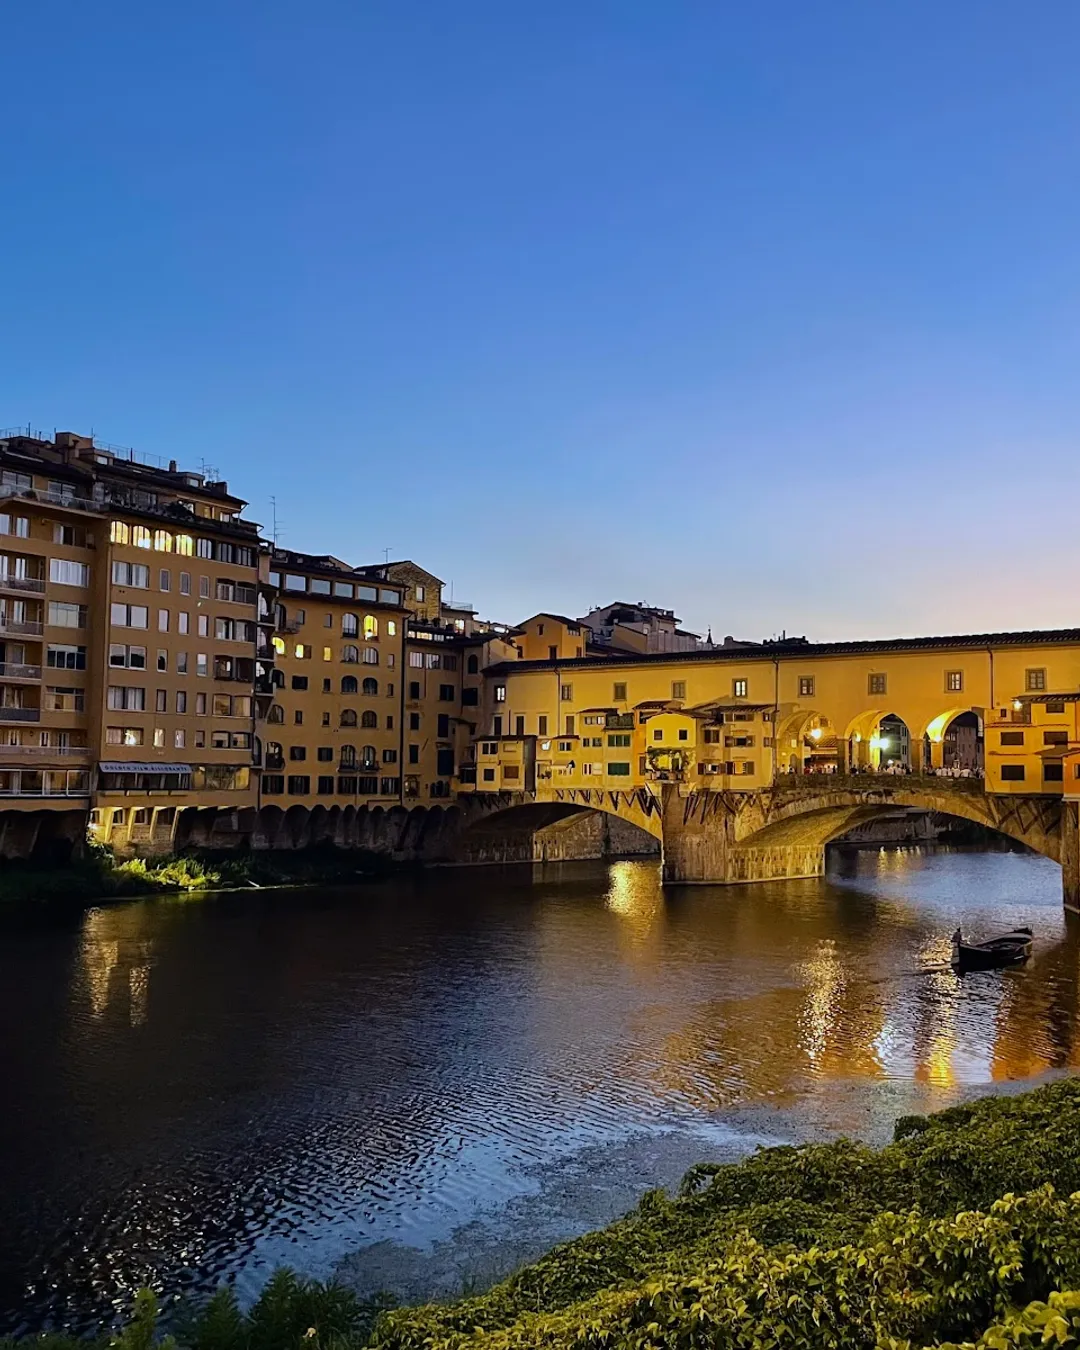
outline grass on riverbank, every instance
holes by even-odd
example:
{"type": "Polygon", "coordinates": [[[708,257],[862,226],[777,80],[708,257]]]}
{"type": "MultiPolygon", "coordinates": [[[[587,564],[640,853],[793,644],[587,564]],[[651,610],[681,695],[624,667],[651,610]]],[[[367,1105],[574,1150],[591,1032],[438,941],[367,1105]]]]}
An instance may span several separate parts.
{"type": "Polygon", "coordinates": [[[0,866],[0,902],[55,902],[84,906],[92,903],[162,893],[196,892],[233,887],[345,882],[386,869],[386,861],[375,856],[331,848],[316,848],[288,852],[216,853],[199,852],[176,857],[116,860],[108,847],[90,844],[84,858],[59,867],[44,867],[30,863],[10,862],[0,866]]]}
{"type": "MultiPolygon", "coordinates": [[[[633,1213],[607,1228],[560,1246],[481,1296],[447,1304],[382,1312],[339,1287],[279,1274],[246,1316],[226,1292],[177,1327],[177,1341],[191,1350],[290,1350],[371,1346],[384,1350],[573,1350],[833,1347],[897,1350],[926,1346],[978,1345],[988,1350],[1055,1345],[1080,1348],[1080,1081],[1066,1079],[1020,1097],[992,1097],[929,1118],[902,1118],[893,1144],[878,1152],[848,1141],[764,1150],[739,1164],[693,1168],[675,1198],[651,1192],[633,1213]]],[[[142,1295],[131,1324],[112,1343],[116,1350],[149,1350],[155,1337],[153,1297],[142,1295]]],[[[74,1350],[75,1343],[51,1336],[45,1350],[74,1350]]],[[[0,1343],[0,1350],[28,1350],[28,1343],[0,1343]]]]}

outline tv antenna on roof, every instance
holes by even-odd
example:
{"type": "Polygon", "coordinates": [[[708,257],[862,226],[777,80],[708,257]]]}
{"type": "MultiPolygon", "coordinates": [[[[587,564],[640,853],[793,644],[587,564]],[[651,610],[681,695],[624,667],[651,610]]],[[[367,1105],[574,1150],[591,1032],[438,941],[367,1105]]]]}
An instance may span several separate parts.
{"type": "Polygon", "coordinates": [[[276,496],[271,496],[269,500],[272,508],[272,538],[275,549],[278,547],[279,529],[276,500],[276,496]]]}
{"type": "Polygon", "coordinates": [[[200,472],[206,481],[214,482],[218,480],[219,476],[219,472],[217,468],[208,464],[204,458],[200,458],[199,465],[200,472]]]}
{"type": "Polygon", "coordinates": [[[392,550],[390,547],[386,547],[382,550],[384,553],[384,564],[388,564],[389,560],[389,555],[392,550]]]}

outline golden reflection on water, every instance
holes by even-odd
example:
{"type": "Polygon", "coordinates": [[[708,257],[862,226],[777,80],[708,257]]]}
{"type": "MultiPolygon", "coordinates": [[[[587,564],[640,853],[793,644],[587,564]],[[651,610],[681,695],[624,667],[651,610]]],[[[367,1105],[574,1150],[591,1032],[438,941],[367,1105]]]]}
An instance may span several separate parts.
{"type": "Polygon", "coordinates": [[[657,947],[656,940],[665,921],[665,908],[663,895],[654,870],[631,862],[616,862],[610,868],[608,888],[604,897],[605,908],[620,920],[617,930],[619,941],[630,954],[646,946],[657,947]]]}
{"type": "Polygon", "coordinates": [[[119,1010],[132,1028],[143,1025],[147,1019],[153,941],[144,935],[137,917],[138,911],[134,908],[122,910],[93,910],[85,917],[80,947],[81,979],[74,982],[73,991],[77,1007],[88,1005],[91,1020],[103,1020],[111,1010],[119,1010]]]}

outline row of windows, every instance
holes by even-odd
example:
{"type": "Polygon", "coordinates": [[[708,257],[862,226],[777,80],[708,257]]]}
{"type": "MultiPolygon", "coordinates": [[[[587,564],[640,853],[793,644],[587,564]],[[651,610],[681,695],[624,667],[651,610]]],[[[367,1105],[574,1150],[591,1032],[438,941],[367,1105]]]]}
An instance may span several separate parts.
{"type": "MultiPolygon", "coordinates": [[[[219,640],[254,644],[257,632],[255,622],[219,616],[214,619],[214,637],[219,640]]],[[[145,630],[149,628],[149,609],[145,606],[115,602],[110,605],[110,621],[113,627],[125,627],[145,630]]],[[[181,635],[188,635],[191,631],[191,615],[189,611],[176,611],[176,631],[181,635]]],[[[165,633],[170,631],[172,611],[160,608],[157,612],[157,631],[165,633]]],[[[211,615],[196,613],[197,636],[209,638],[211,615]]]]}
{"type": "MultiPolygon", "coordinates": [[[[362,619],[355,613],[347,612],[342,615],[341,628],[343,636],[357,637],[362,634],[366,641],[378,641],[381,622],[375,615],[365,614],[362,619]]],[[[306,609],[295,609],[291,621],[284,606],[278,605],[275,612],[275,625],[280,630],[303,627],[306,623],[306,609]]],[[[397,621],[393,619],[386,619],[385,624],[386,635],[392,637],[397,635],[397,621]]],[[[328,612],[324,617],[324,628],[334,628],[334,615],[328,612]]]]}
{"type": "MultiPolygon", "coordinates": [[[[374,795],[394,796],[400,793],[400,778],[375,776],[337,777],[327,775],[317,777],[316,791],[318,795],[331,795],[335,793],[345,796],[374,795]]],[[[262,779],[262,792],[264,796],[281,795],[287,791],[289,795],[307,796],[311,794],[311,778],[306,775],[290,775],[287,780],[283,775],[263,774],[262,779]]]]}
{"type": "MultiPolygon", "coordinates": [[[[1067,729],[1045,729],[1042,734],[1042,744],[1047,745],[1067,745],[1069,741],[1069,734],[1067,729]]],[[[1000,736],[1000,746],[1025,746],[1025,731],[1001,731],[1000,736]]]]}
{"type": "MultiPolygon", "coordinates": [[[[106,726],[105,731],[105,743],[112,746],[139,747],[147,743],[145,728],[134,726],[106,726]]],[[[214,729],[209,732],[209,746],[215,749],[250,750],[252,746],[252,733],[214,729]]],[[[172,744],[174,749],[185,749],[188,743],[186,729],[178,728],[173,731],[172,744]]],[[[151,735],[151,742],[154,748],[166,748],[166,732],[164,728],[153,728],[151,735]]],[[[192,745],[196,748],[207,748],[207,732],[200,728],[193,732],[192,745]]]]}
{"type": "Polygon", "coordinates": [[[256,566],[256,550],[252,547],[180,533],[176,534],[166,529],[154,529],[141,525],[128,525],[125,521],[113,520],[110,529],[111,543],[200,558],[252,568],[256,566]]]}
{"type": "MultiPolygon", "coordinates": [[[[458,670],[458,659],[456,654],[439,652],[426,652],[411,650],[408,656],[408,663],[410,667],[454,671],[458,670]]],[[[498,689],[505,686],[497,686],[496,696],[498,700],[498,689]]]]}
{"type": "MultiPolygon", "coordinates": [[[[141,589],[150,589],[151,571],[147,565],[115,559],[112,564],[111,577],[113,584],[141,589]]],[[[256,588],[252,585],[219,578],[213,587],[216,600],[253,606],[256,601],[256,588]]],[[[192,574],[182,570],[178,575],[178,588],[181,595],[192,595],[192,574]]],[[[158,589],[163,592],[170,592],[172,588],[172,573],[167,569],[158,569],[158,589]]],[[[211,578],[205,574],[198,577],[198,594],[201,599],[208,599],[211,595],[211,578]]]]}
{"type": "MultiPolygon", "coordinates": [[[[375,768],[379,761],[379,752],[375,746],[365,745],[358,752],[355,746],[345,744],[335,751],[334,747],[317,747],[316,759],[321,762],[331,762],[337,754],[343,766],[348,764],[354,767],[375,768]]],[[[268,767],[274,767],[284,763],[284,752],[281,743],[268,742],[266,746],[266,760],[268,767]]],[[[307,757],[307,747],[302,745],[289,746],[288,759],[293,762],[304,762],[307,757]]],[[[397,749],[387,748],[380,753],[383,764],[395,764],[398,760],[397,749]]]]}
{"type": "Polygon", "coordinates": [[[379,602],[386,604],[397,605],[401,603],[401,592],[396,589],[342,581],[331,582],[324,578],[310,578],[297,574],[284,574],[275,571],[268,574],[271,585],[287,591],[379,602]]]}
{"type": "MultiPolygon", "coordinates": [[[[1003,764],[1000,769],[1000,776],[1003,781],[1023,782],[1026,777],[1026,766],[1022,764],[1003,764]]],[[[1059,761],[1045,761],[1042,766],[1042,779],[1047,782],[1063,780],[1063,763],[1059,761]]],[[[1080,777],[1080,765],[1076,765],[1077,777],[1080,777]]]]}
{"type": "MultiPolygon", "coordinates": [[[[1030,668],[1025,671],[1025,688],[1027,692],[1046,691],[1046,668],[1030,668]]],[[[871,695],[879,695],[888,693],[888,681],[886,673],[872,673],[867,676],[867,692],[871,695]]],[[[949,670],[944,673],[944,687],[946,692],[958,693],[964,690],[964,672],[960,670],[949,670]]],[[[801,676],[798,680],[799,698],[814,697],[816,692],[816,676],[801,676]]],[[[736,677],[732,679],[732,696],[736,698],[748,698],[748,678],[736,677]]],[[[617,703],[627,701],[627,682],[615,681],[612,687],[612,700],[617,703]]],[[[679,680],[671,682],[671,699],[683,701],[686,697],[686,681],[679,680]]],[[[560,687],[560,701],[573,702],[573,684],[564,682],[560,687]]],[[[498,703],[506,699],[506,687],[498,684],[495,688],[495,699],[498,703]]]]}
{"type": "MultiPolygon", "coordinates": [[[[380,662],[379,650],[374,647],[360,648],[352,644],[345,644],[341,650],[340,661],[346,664],[363,664],[376,665],[380,662]]],[[[313,659],[313,647],[306,644],[295,644],[292,655],[299,660],[313,659]]],[[[272,640],[274,651],[280,655],[285,655],[288,649],[285,640],[275,635],[272,640]]],[[[321,649],[323,662],[333,661],[333,648],[326,646],[321,649]]],[[[386,655],[386,664],[390,669],[395,666],[395,654],[389,651],[386,655]]]]}

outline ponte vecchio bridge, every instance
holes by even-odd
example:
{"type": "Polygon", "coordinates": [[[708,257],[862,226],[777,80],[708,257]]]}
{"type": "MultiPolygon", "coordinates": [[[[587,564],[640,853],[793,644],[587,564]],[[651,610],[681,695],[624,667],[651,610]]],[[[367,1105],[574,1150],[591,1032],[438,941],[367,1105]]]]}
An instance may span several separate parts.
{"type": "Polygon", "coordinates": [[[484,715],[487,734],[477,737],[474,790],[490,831],[501,816],[512,829],[516,810],[546,805],[545,825],[587,811],[605,812],[642,828],[661,842],[665,882],[741,883],[821,874],[826,845],[863,822],[913,809],[942,813],[983,825],[1049,856],[1062,866],[1065,903],[1080,909],[1080,629],[838,644],[786,642],[685,653],[504,663],[487,672],[484,715]]]}

